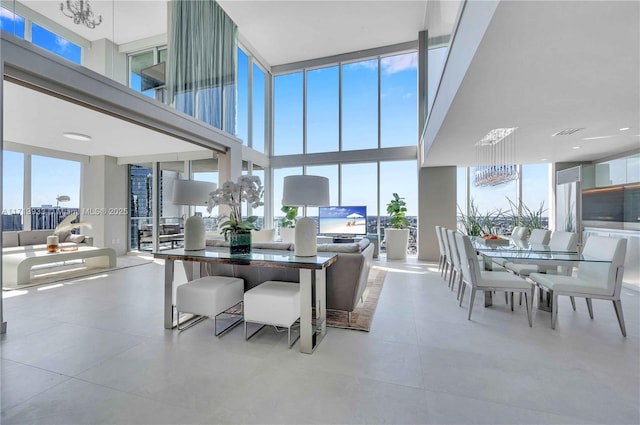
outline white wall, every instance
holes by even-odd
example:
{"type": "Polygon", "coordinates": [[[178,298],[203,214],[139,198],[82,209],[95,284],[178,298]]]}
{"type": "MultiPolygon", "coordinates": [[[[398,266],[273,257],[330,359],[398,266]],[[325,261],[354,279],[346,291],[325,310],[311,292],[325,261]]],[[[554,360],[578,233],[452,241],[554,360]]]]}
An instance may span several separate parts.
{"type": "Polygon", "coordinates": [[[107,39],[101,39],[92,42],[90,47],[83,49],[83,66],[84,66],[96,72],[104,75],[124,85],[127,85],[127,54],[119,53],[118,46],[107,39]]]}

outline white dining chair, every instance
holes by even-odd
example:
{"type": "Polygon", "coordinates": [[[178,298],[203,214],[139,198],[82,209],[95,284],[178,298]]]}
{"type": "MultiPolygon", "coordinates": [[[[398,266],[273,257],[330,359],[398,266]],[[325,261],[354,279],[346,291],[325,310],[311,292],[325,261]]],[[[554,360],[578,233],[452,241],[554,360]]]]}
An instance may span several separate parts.
{"type": "Polygon", "coordinates": [[[529,244],[548,245],[550,240],[551,231],[544,229],[532,229],[528,241],[529,244]]]}
{"type": "MultiPolygon", "coordinates": [[[[461,267],[463,276],[463,285],[461,291],[459,304],[461,307],[464,297],[465,287],[469,286],[471,291],[468,315],[468,320],[470,320],[477,290],[486,291],[494,291],[517,292],[524,293],[528,320],[530,328],[532,325],[532,308],[535,285],[521,278],[510,273],[487,271],[481,271],[478,262],[476,258],[475,251],[468,236],[457,233],[455,234],[458,250],[460,254],[461,267]],[[531,295],[530,301],[528,295],[531,295]]],[[[513,311],[513,299],[511,303],[513,311]]]]}
{"type": "Polygon", "coordinates": [[[440,254],[439,262],[438,267],[438,271],[442,271],[444,267],[446,257],[446,253],[442,237],[441,226],[436,225],[435,228],[440,254]]]}
{"type": "Polygon", "coordinates": [[[448,237],[451,257],[453,265],[453,272],[451,277],[450,275],[450,287],[453,292],[457,280],[458,282],[458,294],[457,298],[459,298],[460,291],[460,287],[462,283],[462,275],[460,259],[455,236],[456,231],[447,228],[446,232],[448,237]]]}
{"type": "Polygon", "coordinates": [[[453,272],[453,263],[451,257],[451,251],[449,242],[447,234],[447,228],[441,227],[440,229],[442,237],[443,244],[445,248],[445,263],[443,272],[445,272],[443,276],[446,281],[448,279],[447,274],[453,272]]]}
{"type": "Polygon", "coordinates": [[[557,322],[558,306],[558,296],[585,297],[591,319],[593,320],[592,299],[612,300],[621,332],[626,338],[626,330],[620,296],[624,269],[623,265],[626,252],[627,240],[592,235],[587,241],[582,253],[586,261],[580,261],[577,270],[577,276],[553,275],[538,273],[531,273],[530,279],[551,292],[552,304],[551,309],[551,326],[554,330],[557,322]],[[589,258],[604,260],[605,262],[588,261],[589,258]]]}

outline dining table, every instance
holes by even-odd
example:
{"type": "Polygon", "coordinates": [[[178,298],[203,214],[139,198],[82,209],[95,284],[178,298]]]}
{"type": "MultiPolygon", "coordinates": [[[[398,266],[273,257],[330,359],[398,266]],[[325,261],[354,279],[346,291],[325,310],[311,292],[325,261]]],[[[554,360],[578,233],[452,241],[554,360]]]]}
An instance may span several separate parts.
{"type": "MultiPolygon", "coordinates": [[[[608,264],[610,260],[583,255],[575,250],[558,250],[548,245],[536,244],[531,244],[521,241],[511,241],[507,244],[486,244],[485,241],[472,240],[474,248],[478,254],[482,257],[485,270],[492,271],[497,260],[505,260],[512,263],[537,265],[546,268],[555,268],[557,274],[571,275],[574,267],[586,262],[608,264]]],[[[539,298],[538,309],[551,312],[552,293],[539,286],[539,298]]],[[[485,307],[492,306],[492,295],[491,291],[485,291],[485,307]]]]}

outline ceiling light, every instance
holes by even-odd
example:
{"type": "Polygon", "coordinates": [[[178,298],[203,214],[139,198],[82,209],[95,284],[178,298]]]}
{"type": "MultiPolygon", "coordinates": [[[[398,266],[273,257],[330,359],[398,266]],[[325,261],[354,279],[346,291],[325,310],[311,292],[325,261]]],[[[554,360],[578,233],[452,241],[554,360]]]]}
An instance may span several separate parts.
{"type": "Polygon", "coordinates": [[[593,140],[606,139],[616,137],[614,136],[609,135],[607,136],[599,136],[593,137],[583,138],[583,140],[593,140]]]}
{"type": "Polygon", "coordinates": [[[509,135],[519,127],[514,127],[512,128],[497,128],[490,131],[481,139],[475,144],[478,146],[494,145],[496,144],[509,135]]]}
{"type": "Polygon", "coordinates": [[[572,149],[576,150],[582,148],[579,146],[573,146],[572,149]]]}
{"type": "Polygon", "coordinates": [[[79,133],[68,132],[64,132],[66,133],[63,133],[63,136],[70,139],[81,141],[91,141],[92,137],[91,136],[79,133]]]}
{"type": "Polygon", "coordinates": [[[628,127],[624,127],[619,129],[621,131],[625,131],[631,129],[628,127]]]}
{"type": "Polygon", "coordinates": [[[88,0],[67,0],[66,3],[60,3],[60,11],[66,16],[73,19],[74,24],[84,24],[87,28],[93,29],[102,23],[102,15],[98,16],[96,21],[94,17],[94,13],[90,5],[88,0]]]}
{"type": "Polygon", "coordinates": [[[541,158],[541,161],[548,161],[548,158],[541,158]]]}

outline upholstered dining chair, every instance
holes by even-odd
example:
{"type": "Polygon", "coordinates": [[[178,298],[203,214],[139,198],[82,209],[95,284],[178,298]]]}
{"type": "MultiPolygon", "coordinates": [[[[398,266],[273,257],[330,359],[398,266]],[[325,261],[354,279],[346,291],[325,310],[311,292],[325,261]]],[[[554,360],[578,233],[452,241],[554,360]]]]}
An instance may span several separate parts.
{"type": "Polygon", "coordinates": [[[550,242],[551,231],[544,229],[532,229],[527,243],[532,244],[546,245],[550,242]]]}
{"type": "Polygon", "coordinates": [[[620,297],[627,243],[627,239],[618,239],[592,235],[588,239],[582,253],[585,259],[592,258],[604,260],[611,262],[597,262],[581,261],[577,268],[577,276],[553,275],[538,273],[533,273],[529,276],[531,280],[550,291],[552,300],[551,323],[552,330],[556,328],[558,309],[558,295],[564,295],[575,297],[585,297],[590,316],[593,320],[592,299],[612,300],[622,335],[626,337],[626,330],[620,297]]]}
{"type": "Polygon", "coordinates": [[[449,241],[450,253],[453,265],[453,271],[450,277],[450,287],[453,292],[457,279],[458,283],[458,299],[460,292],[460,287],[462,283],[462,275],[460,259],[456,241],[455,237],[456,231],[450,229],[446,229],[447,236],[449,241]]]}
{"type": "MultiPolygon", "coordinates": [[[[445,272],[443,276],[446,281],[448,279],[447,274],[453,272],[453,263],[451,257],[451,251],[449,241],[447,234],[447,228],[443,227],[440,227],[441,234],[443,243],[445,250],[445,263],[443,272],[445,272]]],[[[450,275],[449,278],[450,281],[450,275]]]]}
{"type": "MultiPolygon", "coordinates": [[[[528,232],[528,228],[521,226],[515,226],[512,231],[510,238],[513,244],[517,246],[524,246],[527,240],[528,232]]],[[[491,260],[492,262],[502,267],[505,265],[508,260],[499,258],[491,260]]]]}
{"type": "MultiPolygon", "coordinates": [[[[480,270],[479,264],[476,258],[475,251],[468,236],[457,233],[455,234],[460,259],[463,278],[463,284],[460,296],[459,306],[462,306],[463,299],[466,286],[469,286],[471,290],[468,315],[468,320],[470,320],[477,290],[486,291],[494,291],[517,292],[524,293],[528,320],[530,328],[532,325],[532,308],[535,285],[521,278],[510,273],[501,272],[485,271],[480,270]],[[530,303],[528,295],[532,295],[530,303]]],[[[513,309],[513,299],[512,301],[512,311],[513,309]]]]}
{"type": "Polygon", "coordinates": [[[440,255],[438,267],[438,271],[442,271],[444,267],[446,260],[446,253],[444,245],[442,238],[441,226],[436,225],[435,228],[437,238],[439,247],[440,255]]]}

